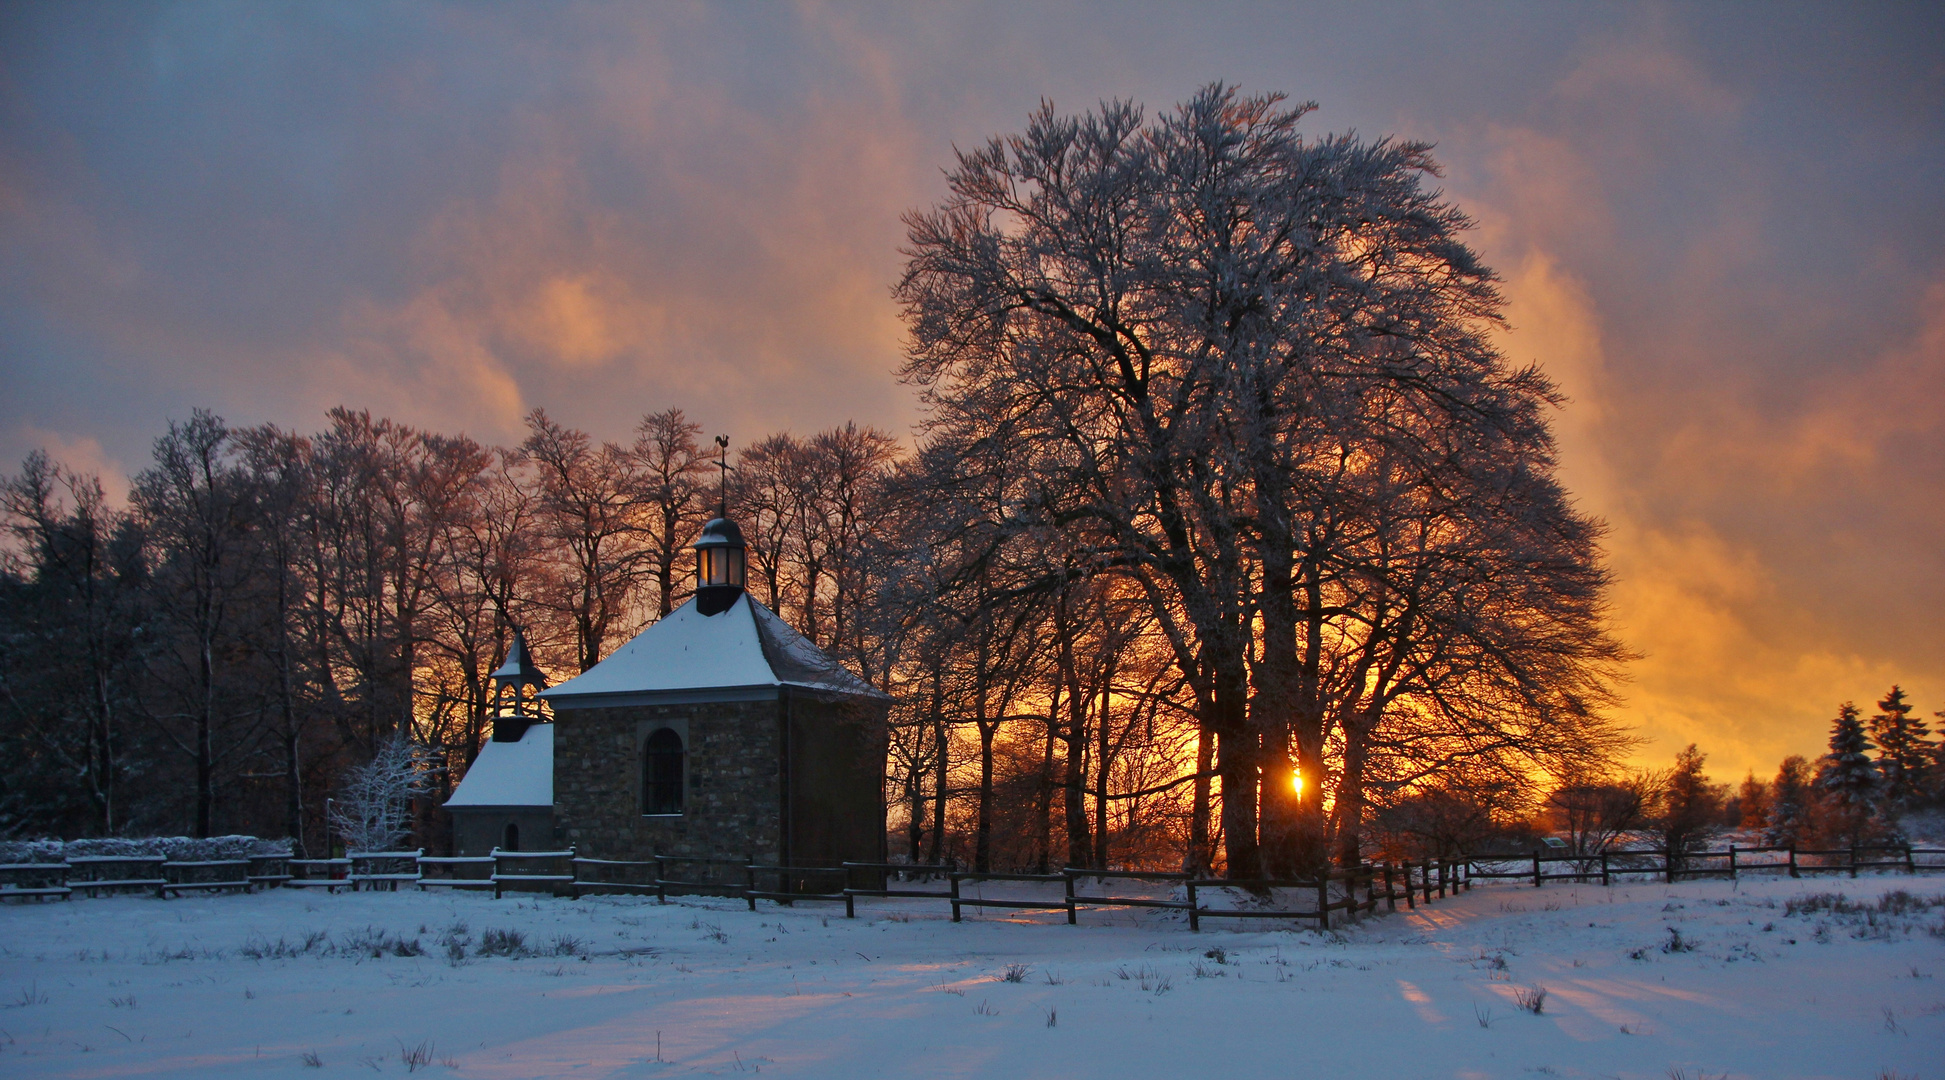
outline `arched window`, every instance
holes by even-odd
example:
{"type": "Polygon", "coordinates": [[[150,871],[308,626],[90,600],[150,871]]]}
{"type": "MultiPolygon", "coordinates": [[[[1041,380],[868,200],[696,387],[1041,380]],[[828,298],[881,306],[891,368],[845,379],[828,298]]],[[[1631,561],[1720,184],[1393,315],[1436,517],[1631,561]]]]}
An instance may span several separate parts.
{"type": "Polygon", "coordinates": [[[673,729],[663,728],[653,733],[645,743],[643,754],[643,815],[678,815],[683,813],[684,791],[685,751],[681,737],[673,729]]]}
{"type": "Polygon", "coordinates": [[[510,852],[519,852],[519,831],[517,823],[510,823],[505,827],[501,849],[510,852]]]}

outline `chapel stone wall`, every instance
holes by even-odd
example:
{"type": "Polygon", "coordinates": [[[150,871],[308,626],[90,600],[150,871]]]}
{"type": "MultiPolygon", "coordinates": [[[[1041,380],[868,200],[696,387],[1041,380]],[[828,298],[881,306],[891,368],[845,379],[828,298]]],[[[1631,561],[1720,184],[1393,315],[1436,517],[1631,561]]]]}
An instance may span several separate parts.
{"type": "Polygon", "coordinates": [[[756,701],[555,709],[555,812],[561,838],[585,857],[630,860],[648,859],[656,854],[705,857],[754,858],[767,864],[779,860],[780,776],[780,731],[778,701],[756,701]],[[644,817],[640,747],[649,732],[663,724],[686,730],[687,774],[684,814],[674,817],[644,817]]]}
{"type": "Polygon", "coordinates": [[[795,866],[836,866],[845,861],[879,862],[885,859],[885,818],[883,798],[883,771],[886,753],[886,703],[871,699],[822,695],[800,690],[788,691],[786,710],[790,725],[791,761],[790,861],[795,866]]]}

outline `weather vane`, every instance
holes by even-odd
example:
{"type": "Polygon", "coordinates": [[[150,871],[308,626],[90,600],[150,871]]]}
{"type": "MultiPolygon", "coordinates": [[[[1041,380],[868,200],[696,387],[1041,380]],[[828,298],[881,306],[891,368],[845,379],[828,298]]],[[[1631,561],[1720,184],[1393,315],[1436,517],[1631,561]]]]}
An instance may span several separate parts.
{"type": "Polygon", "coordinates": [[[726,435],[717,435],[714,440],[719,449],[719,467],[721,471],[719,490],[719,517],[727,519],[727,512],[726,492],[727,486],[727,475],[731,468],[727,465],[726,454],[729,441],[726,435]]]}

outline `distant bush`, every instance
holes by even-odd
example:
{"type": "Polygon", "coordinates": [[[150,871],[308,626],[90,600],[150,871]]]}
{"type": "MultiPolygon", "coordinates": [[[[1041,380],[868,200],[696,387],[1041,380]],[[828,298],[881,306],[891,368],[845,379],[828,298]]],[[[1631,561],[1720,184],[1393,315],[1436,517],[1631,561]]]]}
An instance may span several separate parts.
{"type": "Polygon", "coordinates": [[[287,839],[268,839],[243,835],[229,835],[202,839],[186,837],[98,838],[64,841],[47,839],[18,841],[0,841],[0,863],[57,862],[67,858],[160,856],[177,861],[211,861],[265,855],[290,855],[293,843],[287,839]]]}

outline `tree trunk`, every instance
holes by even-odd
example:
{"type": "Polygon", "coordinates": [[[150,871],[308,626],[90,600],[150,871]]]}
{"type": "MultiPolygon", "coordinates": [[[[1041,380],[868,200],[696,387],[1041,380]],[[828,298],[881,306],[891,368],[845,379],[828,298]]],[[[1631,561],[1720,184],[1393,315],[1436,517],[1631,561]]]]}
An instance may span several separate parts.
{"type": "Polygon", "coordinates": [[[1233,879],[1259,878],[1262,870],[1257,837],[1257,736],[1248,730],[1246,708],[1246,679],[1239,656],[1218,659],[1212,721],[1218,735],[1217,766],[1221,781],[1226,876],[1233,879]]]}
{"type": "Polygon", "coordinates": [[[1337,864],[1342,867],[1355,867],[1361,862],[1361,824],[1365,807],[1364,776],[1367,755],[1366,738],[1367,724],[1357,721],[1347,721],[1342,769],[1334,808],[1337,818],[1337,864]]]}
{"type": "Polygon", "coordinates": [[[975,870],[986,873],[992,869],[990,855],[992,823],[993,769],[993,742],[998,726],[997,722],[989,723],[982,719],[976,725],[980,739],[980,782],[978,796],[974,864],[975,870]]]}
{"type": "Polygon", "coordinates": [[[936,864],[941,863],[944,853],[945,824],[949,769],[949,730],[941,711],[935,709],[934,715],[936,755],[935,778],[932,807],[932,833],[928,862],[936,864]]]}
{"type": "Polygon", "coordinates": [[[198,839],[211,836],[213,811],[213,729],[215,705],[214,697],[213,648],[205,621],[205,631],[199,644],[199,672],[202,694],[198,711],[194,752],[197,784],[195,834],[198,839]]]}
{"type": "Polygon", "coordinates": [[[1196,765],[1189,845],[1184,859],[1183,872],[1201,876],[1209,873],[1212,853],[1210,831],[1212,791],[1210,775],[1214,759],[1214,735],[1206,722],[1198,724],[1196,765]]]}
{"type": "Polygon", "coordinates": [[[1302,805],[1295,777],[1306,776],[1314,787],[1319,773],[1291,757],[1293,717],[1298,703],[1297,637],[1291,561],[1286,549],[1279,552],[1279,544],[1265,544],[1262,555],[1263,577],[1261,606],[1262,659],[1257,666],[1255,693],[1251,699],[1250,726],[1261,739],[1263,793],[1261,827],[1265,872],[1272,877],[1295,878],[1304,871],[1302,805]]]}
{"type": "Polygon", "coordinates": [[[1100,691],[1100,704],[1096,722],[1097,744],[1096,763],[1096,776],[1093,868],[1108,869],[1109,848],[1108,825],[1110,757],[1112,685],[1116,668],[1114,657],[1110,656],[1104,669],[1100,691]]]}
{"type": "Polygon", "coordinates": [[[1054,748],[1057,737],[1058,713],[1060,705],[1060,689],[1057,682],[1053,689],[1047,718],[1040,775],[1038,779],[1035,810],[1036,844],[1035,872],[1044,874],[1050,871],[1051,854],[1054,748]]]}

